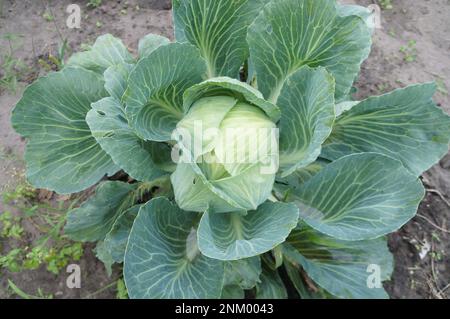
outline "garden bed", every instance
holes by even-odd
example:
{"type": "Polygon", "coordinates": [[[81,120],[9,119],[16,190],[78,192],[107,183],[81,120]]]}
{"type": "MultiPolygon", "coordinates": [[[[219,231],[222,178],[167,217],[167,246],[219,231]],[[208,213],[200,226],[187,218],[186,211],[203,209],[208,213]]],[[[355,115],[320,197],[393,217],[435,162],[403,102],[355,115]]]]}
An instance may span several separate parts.
{"type": "MultiPolygon", "coordinates": [[[[59,1],[18,1],[6,0],[3,4],[3,11],[0,19],[1,75],[3,81],[0,90],[0,191],[8,197],[0,205],[0,214],[8,210],[24,230],[20,240],[12,235],[0,239],[0,256],[6,255],[14,248],[22,249],[24,254],[32,249],[46,233],[39,225],[48,227],[48,221],[23,219],[28,210],[53,207],[55,220],[60,221],[67,207],[85,198],[86,194],[69,198],[37,190],[26,191],[23,175],[24,166],[23,162],[24,142],[12,129],[10,123],[10,112],[19,98],[26,83],[30,83],[38,76],[58,67],[58,62],[84,46],[90,45],[100,34],[109,33],[121,38],[130,49],[136,51],[138,39],[148,33],[156,33],[172,38],[170,1],[163,0],[143,1],[131,0],[127,1],[105,0],[98,7],[92,6],[87,7],[88,1],[63,0],[59,1]],[[82,11],[81,29],[68,29],[66,25],[66,7],[73,2],[80,4],[82,11]],[[15,68],[8,68],[4,61],[15,64],[15,68]]],[[[392,9],[388,9],[387,1],[382,1],[382,29],[377,30],[374,37],[374,48],[367,62],[363,66],[356,94],[358,98],[381,94],[395,88],[418,82],[435,81],[439,85],[435,100],[450,114],[450,57],[448,53],[450,49],[450,26],[447,22],[450,17],[450,3],[446,0],[425,1],[411,7],[411,2],[406,0],[391,0],[392,9]]],[[[396,265],[392,281],[385,285],[392,298],[448,298],[448,280],[450,276],[449,237],[450,205],[450,156],[424,175],[423,181],[429,191],[420,208],[418,216],[396,233],[390,236],[390,247],[395,257],[396,265]]],[[[18,291],[12,290],[9,281],[31,296],[51,296],[55,298],[116,298],[121,286],[118,268],[109,278],[102,263],[96,259],[92,245],[84,245],[80,261],[74,261],[82,268],[82,289],[69,289],[66,285],[67,274],[62,266],[53,272],[49,271],[47,262],[33,270],[23,270],[16,272],[0,269],[0,298],[16,298],[18,291]]],[[[71,251],[61,263],[69,263],[73,258],[78,259],[77,252],[71,251]]],[[[52,243],[58,251],[74,245],[68,241],[62,247],[52,243]]],[[[369,5],[372,1],[361,1],[357,4],[369,5]]]]}

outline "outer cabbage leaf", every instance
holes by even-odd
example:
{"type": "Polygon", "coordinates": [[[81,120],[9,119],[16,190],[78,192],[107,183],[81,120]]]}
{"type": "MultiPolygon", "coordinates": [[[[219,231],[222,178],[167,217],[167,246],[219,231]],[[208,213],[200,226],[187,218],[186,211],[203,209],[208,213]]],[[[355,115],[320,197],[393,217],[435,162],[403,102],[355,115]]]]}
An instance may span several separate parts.
{"type": "Polygon", "coordinates": [[[362,241],[350,242],[337,240],[319,233],[309,228],[304,228],[295,231],[290,235],[287,242],[284,246],[284,257],[291,262],[301,265],[311,279],[330,293],[340,298],[371,298],[375,299],[388,298],[387,294],[382,287],[369,288],[368,284],[371,273],[367,271],[370,265],[378,265],[380,270],[380,281],[388,280],[393,270],[393,256],[388,250],[386,241],[383,237],[369,241],[362,241]]]}
{"type": "Polygon", "coordinates": [[[337,117],[341,116],[344,112],[348,111],[356,105],[359,104],[359,101],[343,101],[335,105],[336,117],[337,117]]]}
{"type": "Polygon", "coordinates": [[[224,263],[218,260],[210,259],[202,255],[196,247],[196,240],[194,227],[198,218],[198,214],[180,211],[180,209],[164,198],[155,198],[142,207],[133,225],[125,254],[124,277],[130,298],[148,298],[191,299],[220,298],[224,277],[224,263]]]}
{"type": "Polygon", "coordinates": [[[437,107],[432,99],[435,89],[435,84],[420,84],[397,90],[378,97],[372,97],[357,104],[337,118],[333,131],[324,148],[321,156],[333,160],[349,154],[364,152],[377,152],[400,160],[414,175],[418,176],[428,169],[442,158],[448,151],[450,140],[450,117],[437,107]]]}
{"type": "Polygon", "coordinates": [[[303,168],[297,170],[290,175],[284,178],[278,177],[275,182],[274,187],[274,191],[276,194],[276,196],[284,201],[288,199],[296,190],[302,187],[304,183],[305,183],[320,171],[324,167],[329,163],[321,159],[319,159],[311,164],[303,168]]]}
{"type": "Polygon", "coordinates": [[[334,78],[323,68],[312,69],[307,66],[303,66],[297,71],[288,77],[281,91],[277,104],[280,108],[282,112],[282,117],[280,123],[280,157],[281,175],[284,177],[289,175],[298,169],[305,167],[315,161],[320,154],[321,150],[321,146],[331,133],[332,128],[335,117],[334,112],[334,78]]]}
{"type": "Polygon", "coordinates": [[[183,107],[183,94],[186,89],[202,81],[202,77],[206,71],[206,64],[195,47],[189,44],[171,43],[157,48],[149,55],[140,60],[130,74],[127,90],[124,97],[126,105],[126,113],[131,125],[142,139],[164,142],[171,140],[171,135],[177,124],[183,117],[186,111],[183,107]]]}
{"type": "Polygon", "coordinates": [[[311,288],[301,274],[299,265],[294,261],[289,260],[285,258],[284,262],[284,266],[287,274],[292,284],[297,291],[301,299],[328,299],[333,296],[328,294],[328,293],[319,287],[314,287],[318,290],[312,290],[311,288]]]}
{"type": "Polygon", "coordinates": [[[97,102],[92,105],[92,110],[88,112],[86,119],[94,137],[101,146],[111,157],[115,163],[134,179],[141,181],[151,181],[166,174],[165,167],[166,163],[158,162],[157,153],[167,155],[163,157],[169,163],[171,150],[168,145],[161,143],[141,140],[129,126],[125,113],[119,101],[111,97],[107,97],[97,102]]]}
{"type": "Polygon", "coordinates": [[[265,266],[261,275],[260,280],[261,278],[261,283],[257,285],[256,290],[256,299],[287,299],[288,297],[287,291],[281,278],[278,272],[270,269],[265,266]]]}
{"type": "Polygon", "coordinates": [[[246,36],[247,28],[261,9],[269,0],[217,0],[213,1],[205,0],[177,0],[173,2],[175,33],[177,41],[182,42],[189,42],[197,46],[208,65],[208,77],[211,78],[217,76],[228,76],[234,78],[238,77],[240,68],[248,56],[248,48],[246,42],[246,36]]]}
{"type": "Polygon", "coordinates": [[[142,58],[149,55],[155,50],[161,46],[166,45],[170,43],[170,40],[166,37],[155,34],[148,34],[139,40],[138,50],[139,54],[139,57],[142,58]]]}
{"type": "Polygon", "coordinates": [[[370,9],[363,6],[355,5],[338,5],[338,11],[341,16],[348,16],[355,15],[361,18],[365,21],[367,26],[371,33],[373,33],[376,27],[374,16],[374,11],[370,9]]]}
{"type": "Polygon", "coordinates": [[[300,219],[315,229],[332,237],[344,240],[360,240],[376,238],[395,231],[408,222],[416,213],[419,204],[424,196],[424,189],[419,179],[409,173],[403,165],[398,161],[380,154],[370,153],[363,153],[344,157],[326,166],[300,188],[294,192],[292,198],[299,207],[300,211],[300,219]]]}
{"type": "Polygon", "coordinates": [[[229,286],[225,286],[222,291],[221,299],[244,299],[245,297],[245,291],[240,287],[236,285],[227,285],[229,286]]]}
{"type": "Polygon", "coordinates": [[[202,218],[199,226],[198,235],[198,242],[200,251],[208,257],[223,260],[237,260],[257,256],[270,250],[283,243],[293,228],[297,227],[298,217],[298,208],[292,203],[276,203],[266,202],[259,207],[256,211],[250,211],[245,215],[238,213],[219,214],[211,213],[205,213],[202,218]]]}
{"type": "Polygon", "coordinates": [[[122,98],[127,88],[128,78],[131,71],[134,66],[133,64],[122,63],[120,64],[114,65],[108,68],[104,73],[105,84],[105,88],[111,96],[119,101],[122,101],[122,98]]]}
{"type": "Polygon", "coordinates": [[[12,113],[12,125],[18,133],[29,139],[25,156],[27,167],[27,178],[35,187],[48,189],[65,194],[82,191],[96,183],[107,174],[112,176],[118,169],[92,136],[85,119],[87,112],[91,109],[91,104],[106,96],[103,79],[95,73],[81,68],[69,67],[63,70],[41,78],[28,87],[12,113]]]}
{"type": "Polygon", "coordinates": [[[246,290],[254,288],[260,281],[259,278],[261,274],[262,270],[261,265],[261,261],[259,255],[254,257],[227,262],[225,265],[225,279],[224,286],[237,286],[241,288],[246,290]]]}
{"type": "Polygon", "coordinates": [[[276,179],[276,183],[277,187],[280,187],[280,190],[284,190],[282,193],[286,192],[289,193],[293,190],[299,189],[304,184],[309,180],[327,165],[330,163],[326,160],[320,159],[314,162],[303,168],[297,170],[292,174],[284,178],[280,178],[280,177],[276,179]]]}
{"type": "Polygon", "coordinates": [[[130,184],[122,182],[112,181],[108,181],[99,185],[96,190],[95,195],[88,200],[79,207],[68,212],[67,219],[67,223],[64,229],[65,234],[73,240],[87,242],[93,242],[103,240],[111,230],[117,218],[125,211],[136,204],[137,197],[136,190],[140,184],[130,184]]]}
{"type": "Polygon", "coordinates": [[[134,59],[129,52],[120,39],[116,38],[110,34],[106,34],[97,38],[95,43],[90,50],[83,52],[77,53],[71,56],[67,63],[68,66],[79,66],[92,71],[102,74],[108,68],[112,66],[124,63],[134,63],[134,59]]]}
{"type": "Polygon", "coordinates": [[[123,212],[116,220],[114,224],[102,243],[102,253],[100,256],[97,249],[97,255],[99,259],[103,261],[108,269],[108,263],[122,263],[124,259],[125,252],[132,226],[141,206],[143,205],[136,205],[123,212]]]}
{"type": "Polygon", "coordinates": [[[256,73],[258,88],[269,101],[276,102],[283,86],[287,78],[304,65],[313,67],[322,66],[327,68],[332,74],[336,80],[336,98],[339,99],[348,94],[359,71],[362,61],[367,58],[370,51],[371,39],[370,32],[362,19],[356,16],[341,17],[339,13],[336,2],[332,0],[277,0],[269,3],[249,28],[247,40],[250,48],[250,60],[256,73]]]}
{"type": "Polygon", "coordinates": [[[102,261],[105,267],[106,272],[109,277],[111,277],[112,273],[112,267],[114,263],[113,259],[112,258],[110,249],[103,241],[99,241],[94,249],[95,255],[100,261],[102,261]]]}

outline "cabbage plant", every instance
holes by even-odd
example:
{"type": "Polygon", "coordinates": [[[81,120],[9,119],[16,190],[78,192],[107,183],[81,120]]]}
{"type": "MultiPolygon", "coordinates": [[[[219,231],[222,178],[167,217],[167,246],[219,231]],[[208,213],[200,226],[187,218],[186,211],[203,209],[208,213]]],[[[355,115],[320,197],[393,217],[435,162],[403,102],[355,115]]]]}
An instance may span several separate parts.
{"type": "Polygon", "coordinates": [[[436,88],[433,83],[414,85],[360,101],[352,100],[353,85],[362,63],[369,56],[373,27],[370,10],[357,6],[341,5],[331,0],[173,0],[174,41],[151,33],[140,40],[138,54],[133,55],[120,40],[110,35],[100,36],[90,50],[73,55],[62,70],[41,78],[27,88],[12,114],[13,127],[28,140],[26,155],[28,181],[35,186],[66,195],[95,187],[95,192],[84,204],[68,213],[65,233],[74,240],[97,243],[96,253],[109,270],[114,263],[122,263],[126,286],[130,298],[287,298],[288,290],[302,298],[386,298],[382,283],[390,278],[394,264],[384,236],[397,230],[414,217],[425,191],[418,177],[447,153],[450,139],[450,118],[431,100],[436,88]]]}

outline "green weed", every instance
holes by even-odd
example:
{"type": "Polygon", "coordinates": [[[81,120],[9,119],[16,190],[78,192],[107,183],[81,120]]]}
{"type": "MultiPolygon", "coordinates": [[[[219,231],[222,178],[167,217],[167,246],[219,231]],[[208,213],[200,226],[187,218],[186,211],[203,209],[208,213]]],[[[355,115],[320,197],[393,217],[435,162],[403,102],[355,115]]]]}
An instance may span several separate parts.
{"type": "Polygon", "coordinates": [[[97,8],[98,7],[102,4],[102,0],[89,0],[88,5],[87,3],[87,7],[93,8],[97,8]]]}
{"type": "Polygon", "coordinates": [[[53,22],[55,18],[54,17],[50,12],[47,11],[43,13],[42,17],[48,22],[53,22]]]}
{"type": "Polygon", "coordinates": [[[56,56],[52,54],[49,54],[44,57],[46,58],[40,58],[38,61],[39,65],[47,71],[52,71],[52,70],[56,71],[61,70],[64,66],[65,58],[67,54],[68,48],[68,43],[67,39],[64,39],[63,43],[59,46],[56,56]]]}
{"type": "Polygon", "coordinates": [[[0,90],[7,90],[16,93],[18,85],[19,80],[29,69],[25,63],[21,59],[14,57],[15,50],[20,47],[20,40],[22,35],[10,33],[5,34],[1,37],[8,42],[7,52],[2,52],[0,59],[0,90]]]}
{"type": "Polygon", "coordinates": [[[392,10],[393,8],[392,0],[380,0],[379,3],[382,9],[385,10],[392,10]]]}
{"type": "Polygon", "coordinates": [[[23,250],[19,248],[17,248],[10,251],[5,255],[0,255],[0,267],[6,269],[11,272],[20,272],[22,269],[21,262],[23,251],[23,250]]]}
{"type": "Polygon", "coordinates": [[[117,299],[128,299],[128,295],[127,291],[123,278],[121,278],[117,280],[117,284],[116,287],[117,291],[116,296],[117,299]]]}
{"type": "Polygon", "coordinates": [[[38,201],[37,197],[39,192],[26,183],[18,186],[14,190],[3,193],[3,200],[5,204],[13,203],[15,208],[21,212],[19,216],[13,215],[10,211],[6,210],[0,214],[0,236],[4,238],[12,238],[18,241],[17,245],[4,255],[0,255],[0,268],[4,268],[12,272],[19,272],[25,270],[34,270],[44,265],[49,272],[57,274],[72,261],[79,261],[83,253],[83,248],[81,243],[76,243],[71,241],[61,233],[65,223],[66,211],[72,208],[78,202],[75,199],[68,204],[63,200],[59,200],[55,203],[38,201]],[[25,230],[21,227],[25,219],[31,224],[40,236],[34,241],[31,248],[25,238],[25,230]]]}
{"type": "Polygon", "coordinates": [[[436,79],[437,91],[443,95],[448,96],[449,94],[449,92],[445,83],[443,80],[444,79],[438,78],[440,79],[436,79]]]}
{"type": "Polygon", "coordinates": [[[11,280],[8,280],[8,283],[9,287],[13,292],[15,294],[24,299],[53,299],[53,295],[51,294],[45,294],[40,287],[39,289],[38,287],[37,296],[28,294],[15,285],[11,280]]]}
{"type": "Polygon", "coordinates": [[[417,51],[416,46],[417,42],[414,40],[410,40],[406,46],[402,46],[399,51],[403,54],[403,57],[404,61],[409,63],[412,62],[416,61],[417,57],[417,51]]]}

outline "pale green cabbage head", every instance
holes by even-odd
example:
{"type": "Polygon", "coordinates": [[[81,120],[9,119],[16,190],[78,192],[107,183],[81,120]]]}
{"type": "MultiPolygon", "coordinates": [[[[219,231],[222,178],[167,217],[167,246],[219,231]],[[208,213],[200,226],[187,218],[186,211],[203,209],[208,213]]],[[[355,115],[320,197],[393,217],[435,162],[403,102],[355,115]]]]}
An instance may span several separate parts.
{"type": "Polygon", "coordinates": [[[177,203],[185,210],[194,211],[204,211],[211,207],[224,212],[255,209],[269,197],[278,167],[278,145],[276,125],[266,114],[262,109],[245,101],[241,101],[231,96],[202,97],[194,103],[187,114],[177,125],[177,139],[183,154],[180,158],[177,169],[172,178],[177,203]],[[193,176],[192,180],[185,178],[195,172],[199,178],[193,176]],[[194,189],[197,194],[203,195],[193,196],[194,189]]]}

